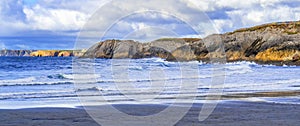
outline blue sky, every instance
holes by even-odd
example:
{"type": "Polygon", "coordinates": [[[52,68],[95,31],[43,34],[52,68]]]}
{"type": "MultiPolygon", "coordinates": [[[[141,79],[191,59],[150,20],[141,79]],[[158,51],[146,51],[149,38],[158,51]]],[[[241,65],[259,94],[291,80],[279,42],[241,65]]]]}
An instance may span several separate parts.
{"type": "Polygon", "coordinates": [[[163,37],[204,37],[213,33],[222,33],[232,31],[239,28],[248,27],[265,23],[283,21],[300,20],[300,0],[205,0],[153,0],[150,2],[141,0],[137,1],[129,0],[88,0],[90,1],[82,0],[0,0],[0,48],[13,49],[62,49],[87,48],[93,44],[101,40],[114,38],[119,39],[133,39],[146,42],[155,39],[163,37]],[[153,12],[138,13],[129,15],[120,19],[124,13],[136,10],[148,10],[153,7],[156,9],[163,9],[173,10],[175,16],[153,12]],[[194,22],[201,30],[195,32],[187,22],[194,22]],[[204,16],[197,16],[204,13],[208,15],[210,25],[204,16]],[[208,27],[206,27],[213,24],[214,28],[208,27]],[[186,22],[180,20],[184,18],[186,22]],[[80,40],[80,44],[75,45],[80,40]]]}

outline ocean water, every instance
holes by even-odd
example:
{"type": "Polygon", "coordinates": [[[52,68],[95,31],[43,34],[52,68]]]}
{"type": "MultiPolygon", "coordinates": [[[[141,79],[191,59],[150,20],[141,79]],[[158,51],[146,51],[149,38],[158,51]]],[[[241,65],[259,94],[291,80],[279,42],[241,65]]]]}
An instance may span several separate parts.
{"type": "Polygon", "coordinates": [[[0,109],[32,108],[33,107],[73,107],[85,105],[112,104],[139,104],[143,103],[152,104],[171,104],[175,102],[185,103],[190,102],[194,103],[213,102],[221,98],[220,101],[242,100],[260,102],[272,102],[288,104],[300,104],[300,99],[299,95],[300,87],[300,67],[296,66],[284,66],[260,65],[250,62],[241,62],[222,64],[208,64],[194,61],[192,62],[169,62],[159,58],[139,59],[79,59],[67,57],[0,57],[0,109]],[[208,96],[212,99],[207,100],[208,96]]]}

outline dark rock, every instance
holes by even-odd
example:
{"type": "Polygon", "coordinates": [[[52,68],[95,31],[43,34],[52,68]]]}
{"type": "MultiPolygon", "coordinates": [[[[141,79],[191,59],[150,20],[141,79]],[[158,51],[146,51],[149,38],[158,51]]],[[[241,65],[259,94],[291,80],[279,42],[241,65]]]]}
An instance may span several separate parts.
{"type": "Polygon", "coordinates": [[[300,58],[299,54],[295,54],[292,58],[292,61],[299,61],[300,59],[300,58]]]}
{"type": "Polygon", "coordinates": [[[177,48],[183,45],[185,43],[179,42],[171,42],[167,44],[167,42],[165,41],[160,41],[165,44],[160,45],[159,41],[156,41],[152,43],[140,43],[135,41],[129,40],[105,40],[107,41],[97,43],[86,51],[83,55],[82,57],[97,58],[112,58],[116,59],[125,58],[145,58],[156,57],[165,58],[170,57],[171,53],[170,51],[172,51],[177,48]]]}

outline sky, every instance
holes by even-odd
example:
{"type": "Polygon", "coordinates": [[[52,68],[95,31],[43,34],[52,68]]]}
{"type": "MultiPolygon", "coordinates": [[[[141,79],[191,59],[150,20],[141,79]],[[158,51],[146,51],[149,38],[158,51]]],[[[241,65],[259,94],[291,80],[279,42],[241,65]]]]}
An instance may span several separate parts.
{"type": "Polygon", "coordinates": [[[0,0],[0,49],[76,49],[87,48],[96,43],[108,39],[132,39],[145,42],[165,37],[204,37],[210,34],[229,32],[238,29],[272,22],[293,21],[300,20],[300,0],[162,0],[102,0],[0,0]]]}

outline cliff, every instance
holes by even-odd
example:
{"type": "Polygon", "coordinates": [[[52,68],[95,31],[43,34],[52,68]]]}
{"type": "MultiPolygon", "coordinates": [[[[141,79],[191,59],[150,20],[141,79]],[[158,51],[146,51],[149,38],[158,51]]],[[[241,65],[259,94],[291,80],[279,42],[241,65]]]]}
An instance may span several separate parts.
{"type": "Polygon", "coordinates": [[[118,59],[123,58],[143,58],[158,57],[166,59],[173,55],[170,53],[180,47],[193,42],[194,41],[201,40],[199,39],[190,39],[186,38],[182,39],[174,38],[164,38],[166,39],[161,39],[153,41],[154,42],[145,43],[141,43],[136,41],[130,40],[107,40],[103,42],[100,42],[94,45],[85,52],[82,57],[95,58],[114,58],[118,59]]]}
{"type": "Polygon", "coordinates": [[[186,38],[182,39],[176,38],[168,38],[156,40],[148,43],[141,43],[130,40],[107,40],[96,44],[87,50],[82,57],[100,58],[136,58],[159,57],[171,61],[188,61],[192,60],[207,61],[211,58],[221,58],[225,56],[228,62],[243,60],[250,61],[254,61],[260,63],[270,63],[278,65],[288,64],[289,65],[300,65],[300,21],[296,21],[292,22],[283,22],[266,24],[249,28],[245,28],[223,34],[214,34],[202,39],[198,39],[186,38]],[[220,48],[221,44],[225,48],[220,48]],[[224,50],[225,54],[220,54],[224,50]]]}
{"type": "Polygon", "coordinates": [[[82,56],[85,52],[85,50],[0,50],[0,56],[24,56],[41,57],[65,57],[76,56],[78,57],[82,56]]]}
{"type": "Polygon", "coordinates": [[[0,56],[30,56],[30,53],[34,52],[36,50],[0,50],[0,56]]]}
{"type": "Polygon", "coordinates": [[[74,56],[78,57],[82,56],[85,52],[85,50],[36,50],[38,51],[34,51],[30,53],[30,56],[37,57],[69,57],[74,56]]]}
{"type": "MultiPolygon", "coordinates": [[[[192,54],[194,55],[192,60],[200,60],[210,58],[217,49],[220,44],[224,44],[225,53],[227,61],[236,61],[240,60],[253,61],[260,63],[270,63],[278,65],[288,64],[289,65],[300,65],[299,61],[300,39],[300,21],[290,22],[274,23],[257,26],[249,28],[240,29],[233,32],[222,34],[211,35],[198,42],[188,45],[192,50],[192,54]],[[210,43],[210,47],[205,47],[203,43],[210,43]],[[210,48],[214,48],[215,49],[207,50],[210,48]]],[[[188,51],[181,48],[179,48],[171,53],[176,57],[181,53],[188,51]]],[[[186,58],[183,60],[191,60],[186,58]]]]}

